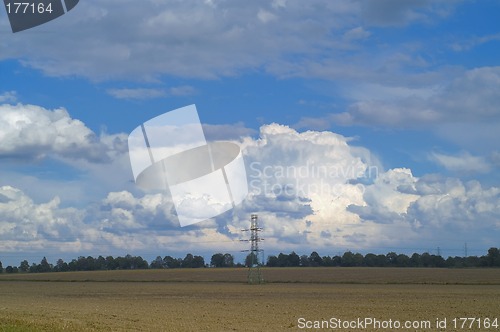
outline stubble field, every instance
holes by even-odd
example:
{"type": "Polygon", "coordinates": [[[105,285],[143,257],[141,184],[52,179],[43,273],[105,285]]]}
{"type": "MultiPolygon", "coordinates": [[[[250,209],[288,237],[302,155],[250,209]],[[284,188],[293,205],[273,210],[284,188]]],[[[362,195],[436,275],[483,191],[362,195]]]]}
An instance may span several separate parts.
{"type": "MultiPolygon", "coordinates": [[[[262,270],[266,285],[246,285],[246,269],[219,269],[116,271],[5,275],[0,275],[0,331],[216,331],[268,331],[297,330],[304,321],[320,321],[333,319],[350,320],[370,317],[382,321],[429,321],[434,325],[429,329],[406,329],[402,330],[439,331],[435,326],[436,319],[447,319],[447,331],[464,331],[452,326],[451,319],[460,317],[489,318],[500,318],[500,269],[407,269],[373,268],[278,268],[262,270]]],[[[365,331],[377,330],[366,326],[365,331]]],[[[347,331],[356,329],[341,329],[347,331]]]]}

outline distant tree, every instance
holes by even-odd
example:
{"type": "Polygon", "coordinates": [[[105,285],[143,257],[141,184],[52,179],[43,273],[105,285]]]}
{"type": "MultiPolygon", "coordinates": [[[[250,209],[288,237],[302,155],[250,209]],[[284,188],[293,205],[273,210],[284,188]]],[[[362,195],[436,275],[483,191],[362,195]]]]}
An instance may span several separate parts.
{"type": "Polygon", "coordinates": [[[202,256],[194,255],[193,258],[191,267],[194,268],[200,268],[205,267],[205,262],[203,257],[202,256]]]}
{"type": "Polygon", "coordinates": [[[299,255],[297,255],[293,250],[288,256],[288,264],[287,266],[297,267],[300,266],[300,259],[299,255]]]}
{"type": "Polygon", "coordinates": [[[310,265],[309,257],[306,255],[301,255],[300,258],[300,266],[305,267],[309,267],[310,265]]]}
{"type": "Polygon", "coordinates": [[[234,265],[234,256],[228,253],[225,253],[223,258],[224,266],[225,267],[233,267],[234,265]]]}
{"type": "Polygon", "coordinates": [[[467,256],[465,260],[465,266],[468,267],[479,267],[480,265],[480,258],[476,256],[467,256]]]}
{"type": "Polygon", "coordinates": [[[274,255],[270,255],[269,257],[268,255],[267,264],[265,264],[269,267],[277,267],[278,265],[278,257],[274,255]]]}
{"type": "Polygon", "coordinates": [[[55,266],[53,270],[57,272],[65,272],[69,270],[68,264],[63,261],[62,259],[58,259],[55,266]]]}
{"type": "Polygon", "coordinates": [[[309,259],[310,266],[316,267],[318,266],[322,266],[323,264],[323,260],[319,254],[315,251],[313,251],[310,255],[308,261],[309,259]]]}
{"type": "MultiPolygon", "coordinates": [[[[288,255],[281,253],[279,253],[277,258],[278,260],[278,265],[276,266],[283,267],[289,266],[288,255]]],[[[246,263],[245,265],[247,265],[246,263]]]]}
{"type": "Polygon", "coordinates": [[[338,255],[334,255],[336,256],[332,257],[332,266],[341,266],[342,258],[338,255]]]}
{"type": "Polygon", "coordinates": [[[345,267],[349,267],[354,266],[354,254],[350,251],[348,251],[344,253],[341,259],[341,266],[345,267]]]}
{"type": "Polygon", "coordinates": [[[217,254],[213,254],[211,258],[210,265],[214,267],[224,267],[224,255],[221,253],[215,253],[217,254]]]}
{"type": "Polygon", "coordinates": [[[133,256],[130,258],[131,260],[130,268],[133,269],[146,269],[148,268],[148,264],[146,260],[145,260],[140,256],[133,256]]]}
{"type": "Polygon", "coordinates": [[[443,257],[439,255],[431,255],[431,267],[445,267],[446,263],[443,257]]]}
{"type": "Polygon", "coordinates": [[[113,256],[107,256],[105,259],[105,265],[107,270],[116,270],[118,268],[118,264],[113,256]]]}
{"type": "Polygon", "coordinates": [[[388,266],[397,266],[397,254],[394,252],[390,252],[386,254],[386,261],[388,266]]]}
{"type": "Polygon", "coordinates": [[[407,255],[403,254],[399,254],[396,259],[396,266],[401,267],[408,267],[410,264],[410,259],[407,255]]]}
{"type": "Polygon", "coordinates": [[[30,274],[31,273],[35,273],[39,272],[39,265],[38,265],[34,263],[33,262],[29,269],[30,274]]]}
{"type": "Polygon", "coordinates": [[[6,267],[5,270],[6,273],[17,273],[18,271],[17,267],[13,267],[9,265],[9,266],[6,267]]]}
{"type": "Polygon", "coordinates": [[[364,258],[362,254],[358,253],[356,253],[355,255],[354,253],[353,260],[354,266],[362,266],[363,264],[364,258]]]}
{"type": "Polygon", "coordinates": [[[478,265],[475,266],[482,267],[486,267],[490,266],[490,261],[488,256],[484,256],[484,255],[480,257],[479,256],[478,265]]]}
{"type": "Polygon", "coordinates": [[[102,256],[101,255],[96,259],[95,264],[95,269],[98,270],[106,270],[107,268],[106,259],[102,256]]]}
{"type": "Polygon", "coordinates": [[[177,268],[181,267],[182,260],[180,259],[176,259],[170,256],[165,256],[163,260],[164,262],[164,266],[167,268],[177,268]]]}
{"type": "Polygon", "coordinates": [[[152,269],[160,269],[164,268],[164,262],[161,256],[157,256],[156,259],[151,262],[150,267],[152,269]]]}
{"type": "Polygon", "coordinates": [[[48,263],[48,262],[46,258],[47,257],[43,257],[38,267],[37,272],[51,272],[52,270],[52,265],[48,263]]]}
{"type": "Polygon", "coordinates": [[[410,258],[410,266],[413,267],[418,267],[422,266],[421,261],[421,255],[417,253],[413,253],[411,257],[410,258]]]}
{"type": "Polygon", "coordinates": [[[373,267],[377,266],[377,255],[376,255],[372,253],[369,253],[365,255],[363,261],[363,265],[369,267],[373,267]]]}
{"type": "Polygon", "coordinates": [[[489,266],[494,267],[500,267],[500,250],[497,248],[491,247],[488,251],[487,257],[488,263],[489,266]]]}
{"type": "Polygon", "coordinates": [[[1,260],[0,263],[0,273],[3,273],[3,268],[1,260]]]}
{"type": "Polygon", "coordinates": [[[20,272],[28,272],[30,268],[29,262],[27,260],[23,260],[20,264],[19,268],[20,272]]]}
{"type": "Polygon", "coordinates": [[[253,252],[252,252],[248,254],[245,259],[245,265],[246,267],[250,267],[254,266],[258,264],[258,260],[257,255],[253,252]]]}
{"type": "Polygon", "coordinates": [[[181,266],[183,268],[189,268],[193,267],[193,262],[194,256],[190,253],[188,253],[182,261],[181,266]]]}
{"type": "Polygon", "coordinates": [[[329,256],[323,256],[322,261],[323,259],[323,266],[333,266],[333,259],[329,256]]]}

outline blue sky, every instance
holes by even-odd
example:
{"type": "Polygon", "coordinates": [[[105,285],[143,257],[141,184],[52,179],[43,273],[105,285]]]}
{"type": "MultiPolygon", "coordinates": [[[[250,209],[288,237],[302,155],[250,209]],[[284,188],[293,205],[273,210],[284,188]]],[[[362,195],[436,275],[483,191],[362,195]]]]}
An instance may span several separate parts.
{"type": "Polygon", "coordinates": [[[246,227],[250,213],[258,212],[266,232],[266,253],[294,251],[307,254],[314,250],[329,256],[346,250],[385,253],[390,250],[409,253],[440,250],[443,255],[462,255],[466,241],[471,254],[483,254],[490,246],[499,246],[500,218],[500,68],[498,60],[500,37],[496,14],[500,8],[497,1],[291,1],[130,1],[86,0],[62,17],[36,28],[13,34],[4,11],[0,13],[0,261],[16,264],[21,257],[38,262],[44,254],[51,259],[103,254],[182,255],[188,252],[207,255],[220,251],[239,254],[241,229],[246,227]],[[169,196],[142,192],[133,184],[126,144],[127,135],[138,125],[159,114],[195,103],[209,139],[236,141],[242,149],[253,191],[236,210],[195,226],[180,228],[176,222],[169,196]],[[341,176],[290,175],[256,179],[257,172],[249,172],[250,166],[277,170],[281,167],[343,169],[377,169],[377,174],[368,179],[344,172],[341,176]],[[291,183],[307,189],[290,196],[262,190],[265,184],[284,186],[291,183]]]}

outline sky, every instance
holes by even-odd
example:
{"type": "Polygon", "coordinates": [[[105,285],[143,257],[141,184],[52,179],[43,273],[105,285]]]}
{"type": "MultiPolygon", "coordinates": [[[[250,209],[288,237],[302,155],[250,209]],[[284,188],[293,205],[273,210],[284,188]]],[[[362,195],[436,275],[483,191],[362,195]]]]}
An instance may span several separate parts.
{"type": "Polygon", "coordinates": [[[249,227],[251,213],[259,214],[265,255],[294,251],[300,254],[338,255],[346,251],[382,253],[438,252],[446,257],[469,255],[484,255],[489,247],[500,247],[500,33],[497,1],[401,1],[397,0],[307,1],[277,0],[234,1],[82,0],[71,12],[43,25],[13,34],[5,11],[0,9],[0,261],[17,266],[22,259],[37,263],[44,255],[51,261],[87,256],[138,254],[151,261],[156,255],[182,257],[189,252],[210,258],[214,252],[228,252],[240,258],[247,244],[240,241],[248,236],[240,230],[249,227]],[[249,193],[242,203],[220,216],[189,226],[180,228],[170,194],[146,192],[135,185],[128,154],[127,137],[136,127],[157,115],[195,103],[208,141],[232,141],[240,146],[245,163],[249,193]]]}

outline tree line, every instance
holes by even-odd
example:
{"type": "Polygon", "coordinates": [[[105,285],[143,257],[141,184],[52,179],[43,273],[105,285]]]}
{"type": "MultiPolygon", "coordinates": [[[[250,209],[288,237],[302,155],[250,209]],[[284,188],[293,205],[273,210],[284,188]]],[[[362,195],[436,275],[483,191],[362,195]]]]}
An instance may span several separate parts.
{"type": "Polygon", "coordinates": [[[278,256],[268,256],[266,266],[273,267],[317,267],[321,266],[344,267],[436,267],[440,268],[485,267],[500,267],[500,249],[491,247],[486,254],[482,256],[452,257],[444,258],[440,255],[431,254],[427,252],[420,254],[414,253],[410,256],[403,254],[398,254],[394,252],[390,252],[384,255],[369,253],[365,255],[348,251],[342,255],[328,256],[321,256],[314,250],[309,256],[305,255],[300,256],[294,252],[287,254],[280,253],[278,256]]]}
{"type": "MultiPolygon", "coordinates": [[[[482,256],[452,257],[445,259],[440,255],[431,254],[426,252],[421,254],[415,253],[410,256],[393,252],[385,254],[375,254],[369,253],[365,255],[348,251],[341,255],[329,256],[320,256],[315,250],[309,255],[299,255],[294,252],[288,254],[268,255],[266,263],[260,261],[260,265],[265,265],[269,267],[429,267],[446,268],[483,267],[500,267],[500,249],[492,247],[488,250],[487,254],[482,256]]],[[[4,269],[0,260],[0,273],[32,273],[78,271],[113,270],[155,269],[191,268],[214,267],[218,268],[229,267],[248,267],[260,260],[254,253],[247,254],[244,263],[235,263],[234,256],[228,253],[219,253],[213,254],[209,264],[205,263],[204,257],[189,253],[183,258],[175,258],[171,256],[158,256],[149,263],[140,256],[127,255],[123,257],[101,256],[95,258],[91,256],[86,257],[81,256],[68,262],[58,259],[55,265],[50,263],[44,256],[39,264],[34,263],[30,265],[27,260],[23,260],[19,266],[8,266],[4,269]]]]}

